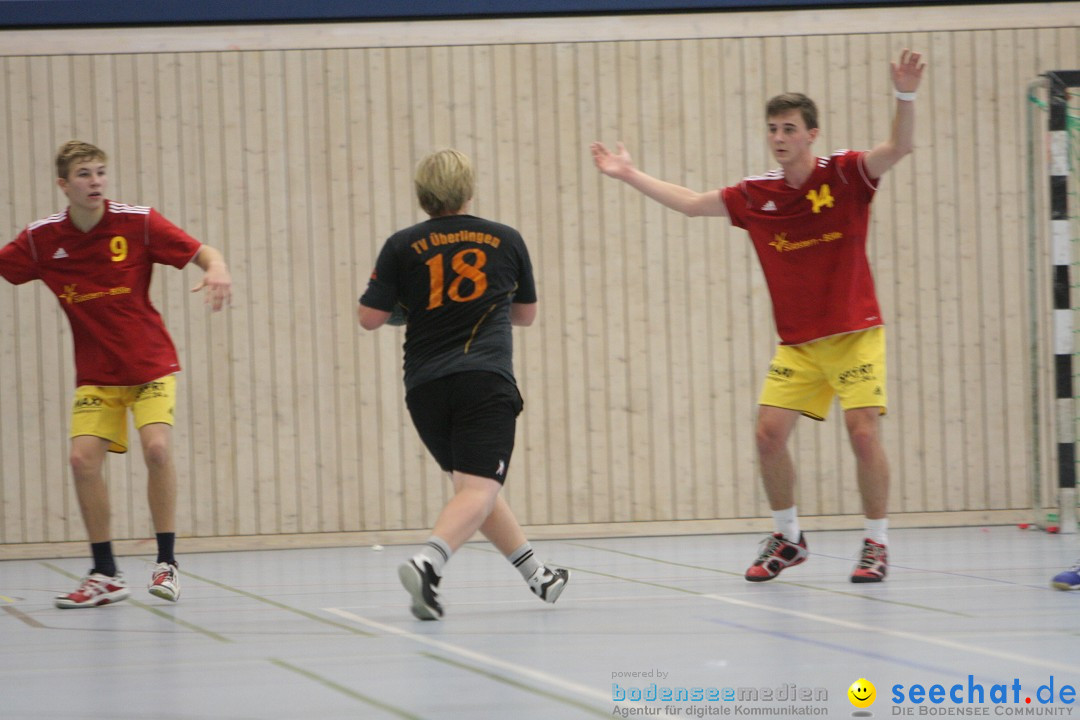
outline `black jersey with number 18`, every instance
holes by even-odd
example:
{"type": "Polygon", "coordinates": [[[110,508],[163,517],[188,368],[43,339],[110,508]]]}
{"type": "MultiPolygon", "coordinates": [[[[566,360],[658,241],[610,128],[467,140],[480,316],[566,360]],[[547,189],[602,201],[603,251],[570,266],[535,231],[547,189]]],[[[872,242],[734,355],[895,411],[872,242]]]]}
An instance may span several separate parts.
{"type": "Polygon", "coordinates": [[[534,303],[537,299],[530,258],[521,234],[509,226],[469,215],[436,217],[393,234],[382,248],[368,286],[359,302],[368,307],[390,312],[400,303],[408,315],[404,348],[404,380],[407,391],[433,379],[465,371],[482,370],[498,373],[513,382],[510,303],[534,303]]]}

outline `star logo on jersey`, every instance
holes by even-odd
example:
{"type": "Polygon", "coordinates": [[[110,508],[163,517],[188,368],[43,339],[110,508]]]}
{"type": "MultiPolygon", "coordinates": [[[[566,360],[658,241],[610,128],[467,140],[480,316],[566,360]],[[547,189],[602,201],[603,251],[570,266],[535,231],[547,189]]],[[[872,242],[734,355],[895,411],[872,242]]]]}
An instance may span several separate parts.
{"type": "Polygon", "coordinates": [[[73,304],[74,299],[77,295],[75,290],[76,284],[64,285],[64,292],[58,296],[67,301],[68,304],[73,304]]]}
{"type": "Polygon", "coordinates": [[[812,204],[812,212],[819,215],[822,207],[834,208],[834,199],[831,194],[831,190],[828,184],[824,184],[817,190],[810,190],[806,197],[812,204]]]}
{"type": "Polygon", "coordinates": [[[769,200],[761,207],[761,211],[768,212],[777,212],[777,206],[773,200],[769,200]]]}
{"type": "Polygon", "coordinates": [[[61,259],[69,257],[69,256],[65,249],[61,247],[56,250],[52,256],[53,259],[61,259]]]}

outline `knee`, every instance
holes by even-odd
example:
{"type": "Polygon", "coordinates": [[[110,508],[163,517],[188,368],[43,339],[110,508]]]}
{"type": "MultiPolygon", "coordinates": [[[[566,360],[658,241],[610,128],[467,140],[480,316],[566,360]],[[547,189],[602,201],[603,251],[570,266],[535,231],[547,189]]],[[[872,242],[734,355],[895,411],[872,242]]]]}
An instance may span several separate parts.
{"type": "Polygon", "coordinates": [[[163,468],[168,466],[171,460],[171,450],[168,442],[160,439],[155,439],[144,444],[143,449],[144,458],[147,466],[150,468],[163,468]]]}
{"type": "Polygon", "coordinates": [[[770,457],[785,450],[787,439],[787,433],[777,426],[767,423],[759,422],[757,426],[755,439],[758,452],[761,457],[770,457]]]}
{"type": "Polygon", "coordinates": [[[74,476],[76,480],[80,480],[92,477],[101,471],[102,459],[96,454],[76,447],[72,447],[69,457],[69,462],[74,476]]]}
{"type": "Polygon", "coordinates": [[[850,440],[854,454],[861,459],[872,457],[877,454],[880,448],[880,442],[877,429],[874,425],[865,424],[854,426],[849,428],[849,432],[850,440]]]}

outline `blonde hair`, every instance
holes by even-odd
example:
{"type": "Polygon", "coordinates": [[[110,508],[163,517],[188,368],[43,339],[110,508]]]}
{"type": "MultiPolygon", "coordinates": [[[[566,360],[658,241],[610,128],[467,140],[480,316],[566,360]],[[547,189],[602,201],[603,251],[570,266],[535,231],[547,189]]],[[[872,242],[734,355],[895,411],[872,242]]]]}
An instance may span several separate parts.
{"type": "Polygon", "coordinates": [[[77,140],[72,140],[65,143],[59,150],[56,157],[56,163],[57,177],[67,179],[73,165],[83,162],[98,160],[105,163],[107,159],[106,153],[92,144],[77,140]]]}
{"type": "Polygon", "coordinates": [[[418,164],[414,180],[417,197],[421,208],[432,217],[459,212],[472,197],[474,189],[474,172],[468,156],[458,150],[447,148],[428,155],[418,164]]]}

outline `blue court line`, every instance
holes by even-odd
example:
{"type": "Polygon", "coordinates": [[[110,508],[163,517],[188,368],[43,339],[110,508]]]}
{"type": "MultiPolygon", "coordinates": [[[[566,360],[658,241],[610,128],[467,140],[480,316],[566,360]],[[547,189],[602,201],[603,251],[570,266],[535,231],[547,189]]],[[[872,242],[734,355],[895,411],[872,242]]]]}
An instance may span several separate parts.
{"type": "Polygon", "coordinates": [[[707,622],[759,634],[771,636],[786,640],[835,651],[850,655],[857,655],[868,659],[884,661],[919,670],[942,674],[952,673],[952,670],[911,661],[897,656],[892,656],[877,652],[857,649],[836,643],[813,639],[787,632],[755,627],[741,623],[710,617],[698,617],[707,622]]]}

